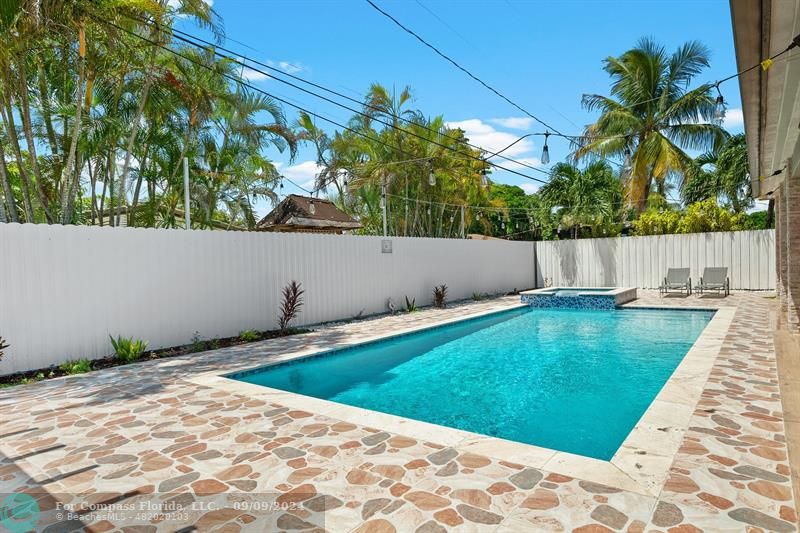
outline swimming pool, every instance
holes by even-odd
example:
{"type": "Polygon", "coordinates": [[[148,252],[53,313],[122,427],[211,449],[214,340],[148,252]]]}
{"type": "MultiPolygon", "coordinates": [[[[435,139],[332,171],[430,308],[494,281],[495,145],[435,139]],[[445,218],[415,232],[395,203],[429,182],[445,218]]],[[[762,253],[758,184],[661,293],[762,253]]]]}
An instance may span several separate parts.
{"type": "Polygon", "coordinates": [[[609,461],[710,320],[714,311],[618,309],[600,313],[596,311],[520,308],[264,368],[226,376],[241,381],[441,425],[609,461]]]}

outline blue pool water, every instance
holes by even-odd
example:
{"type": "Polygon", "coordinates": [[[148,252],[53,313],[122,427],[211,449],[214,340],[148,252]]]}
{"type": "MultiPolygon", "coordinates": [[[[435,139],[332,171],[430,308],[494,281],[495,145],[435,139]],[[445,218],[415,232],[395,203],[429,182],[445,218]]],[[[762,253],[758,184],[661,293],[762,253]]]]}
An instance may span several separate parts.
{"type": "Polygon", "coordinates": [[[714,312],[635,309],[595,311],[523,308],[395,338],[229,377],[243,381],[464,430],[606,460],[610,459],[709,321],[714,312]]]}

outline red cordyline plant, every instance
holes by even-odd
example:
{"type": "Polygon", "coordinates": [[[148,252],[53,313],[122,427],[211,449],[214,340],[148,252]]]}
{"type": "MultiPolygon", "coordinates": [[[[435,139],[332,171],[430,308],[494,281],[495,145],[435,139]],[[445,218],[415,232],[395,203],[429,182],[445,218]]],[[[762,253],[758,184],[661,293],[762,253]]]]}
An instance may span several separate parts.
{"type": "Polygon", "coordinates": [[[441,308],[445,308],[446,304],[447,292],[447,286],[443,284],[442,285],[434,287],[433,295],[434,293],[433,303],[434,307],[441,308]]]}
{"type": "Polygon", "coordinates": [[[301,284],[293,280],[282,290],[283,299],[280,308],[280,315],[278,323],[280,331],[284,333],[288,330],[288,326],[291,321],[299,315],[299,311],[303,304],[302,296],[305,292],[301,288],[301,284]]]}

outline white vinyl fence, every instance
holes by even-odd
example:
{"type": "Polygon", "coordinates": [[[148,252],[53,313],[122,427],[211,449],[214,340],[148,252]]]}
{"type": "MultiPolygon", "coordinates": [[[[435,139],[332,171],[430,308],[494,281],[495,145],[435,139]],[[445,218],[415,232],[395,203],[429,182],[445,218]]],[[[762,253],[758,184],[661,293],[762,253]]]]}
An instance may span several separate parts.
{"type": "Polygon", "coordinates": [[[388,297],[402,307],[406,294],[420,305],[431,303],[433,285],[447,284],[451,301],[468,297],[474,292],[495,292],[534,287],[534,243],[445,239],[391,238],[392,253],[382,253],[382,238],[310,234],[170,230],[5,224],[0,224],[0,335],[11,345],[0,365],[0,375],[44,367],[77,358],[99,358],[111,353],[109,334],[142,338],[153,348],[190,343],[193,337],[212,338],[236,335],[244,329],[275,329],[281,289],[292,279],[303,283],[305,303],[296,326],[385,312],[388,297]]]}
{"type": "Polygon", "coordinates": [[[732,289],[761,290],[774,290],[776,285],[775,248],[774,230],[751,231],[595,239],[537,242],[537,285],[542,287],[546,277],[556,286],[580,286],[658,288],[669,267],[689,267],[694,283],[701,275],[704,267],[727,266],[732,289]]]}

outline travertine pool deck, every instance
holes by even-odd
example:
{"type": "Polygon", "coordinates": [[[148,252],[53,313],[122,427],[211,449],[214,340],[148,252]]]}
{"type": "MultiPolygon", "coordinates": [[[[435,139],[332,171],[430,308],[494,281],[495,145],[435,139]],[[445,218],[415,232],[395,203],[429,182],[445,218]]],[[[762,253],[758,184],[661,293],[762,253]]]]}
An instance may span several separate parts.
{"type": "MultiPolygon", "coordinates": [[[[141,531],[175,531],[192,524],[199,531],[313,530],[321,516],[328,531],[671,531],[796,531],[797,515],[793,501],[771,325],[774,301],[758,293],[734,293],[729,298],[659,297],[655,291],[639,291],[639,299],[628,306],[727,307],[733,318],[708,369],[690,367],[700,376],[700,399],[684,406],[686,426],[674,432],[671,422],[640,428],[661,443],[673,440],[676,451],[640,455],[642,460],[622,465],[627,479],[609,471],[607,480],[581,462],[530,446],[531,454],[509,442],[505,449],[493,440],[452,439],[453,433],[431,425],[425,434],[415,424],[411,436],[379,414],[352,421],[352,412],[296,407],[265,390],[259,394],[250,387],[220,386],[213,376],[321,350],[519,304],[518,296],[322,328],[310,334],[123,367],[0,390],[0,499],[12,492],[35,493],[43,509],[36,529],[62,531],[85,526],[96,531],[117,530],[136,523],[141,531]],[[107,502],[111,511],[129,501],[177,502],[194,512],[185,514],[86,512],[56,526],[56,500],[71,505],[107,502]],[[665,473],[652,485],[636,480],[636,471],[665,473]],[[259,509],[252,503],[269,497],[276,501],[273,508],[259,509]]],[[[680,406],[688,401],[679,395],[662,399],[680,406]]]]}

